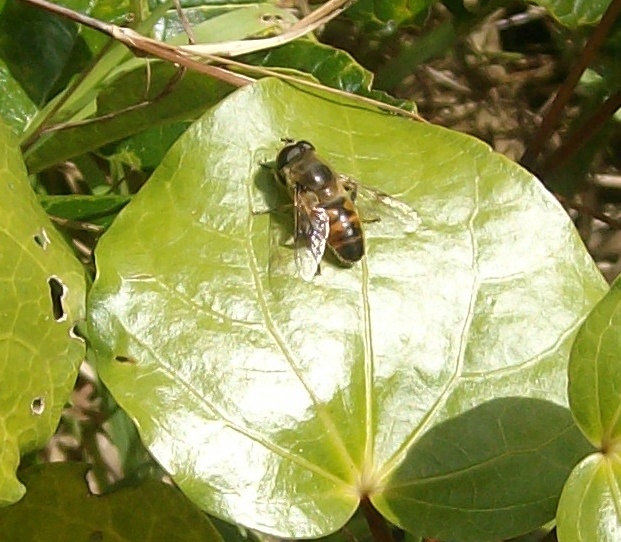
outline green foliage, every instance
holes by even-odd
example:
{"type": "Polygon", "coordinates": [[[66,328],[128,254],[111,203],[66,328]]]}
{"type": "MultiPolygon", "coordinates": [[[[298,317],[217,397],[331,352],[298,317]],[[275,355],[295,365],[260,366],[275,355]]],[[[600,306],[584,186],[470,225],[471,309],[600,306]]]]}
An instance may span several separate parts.
{"type": "Polygon", "coordinates": [[[598,451],[583,460],[573,471],[563,491],[558,510],[558,533],[560,542],[570,542],[577,540],[613,541],[618,539],[621,532],[618,488],[621,481],[621,466],[618,453],[620,434],[619,416],[621,379],[621,371],[618,358],[621,347],[621,309],[621,280],[617,280],[609,292],[592,311],[580,329],[572,349],[569,367],[569,398],[572,412],[580,428],[598,451]]]}
{"type": "MultiPolygon", "coordinates": [[[[372,540],[359,506],[363,498],[409,542],[429,537],[477,542],[526,534],[557,518],[559,540],[618,540],[618,419],[619,284],[598,304],[607,287],[564,211],[532,175],[477,140],[330,93],[267,78],[234,92],[229,84],[190,71],[183,73],[157,59],[136,58],[120,43],[103,48],[108,38],[18,2],[0,2],[0,279],[0,504],[19,503],[0,509],[0,533],[12,540],[59,539],[70,531],[76,540],[243,540],[238,528],[204,516],[203,510],[243,527],[283,537],[372,540]],[[328,254],[310,283],[298,278],[291,242],[294,226],[290,199],[269,169],[285,138],[310,140],[336,170],[362,181],[357,203],[363,222],[367,255],[348,269],[328,254]],[[99,498],[87,492],[84,465],[38,465],[19,471],[20,458],[48,444],[71,394],[85,347],[77,327],[89,340],[89,359],[96,359],[93,391],[124,476],[99,498]],[[94,285],[88,292],[85,271],[45,214],[58,221],[106,229],[96,250],[94,285]],[[76,164],[75,193],[66,195],[48,180],[66,159],[76,164]],[[182,491],[150,479],[161,476],[160,465],[182,491]],[[571,351],[568,411],[566,370],[571,351]]],[[[243,60],[413,111],[415,104],[374,90],[374,75],[350,54],[309,37],[245,56],[243,60]]],[[[292,12],[270,3],[243,0],[196,2],[181,2],[202,44],[275,35],[296,21],[292,12]]],[[[394,88],[421,63],[449,49],[465,26],[472,28],[496,4],[482,1],[478,6],[446,0],[452,17],[423,36],[412,35],[378,74],[380,88],[394,88]]],[[[150,12],[146,2],[76,0],[64,5],[107,21],[135,24],[136,30],[175,43],[186,43],[177,14],[163,3],[150,12]]],[[[359,0],[345,14],[377,43],[425,19],[431,0],[359,0]]],[[[568,27],[596,22],[609,2],[540,1],[568,27]]],[[[102,459],[89,453],[96,471],[106,471],[102,459]]]]}
{"type": "Polygon", "coordinates": [[[380,511],[397,523],[420,534],[474,540],[482,534],[475,509],[486,505],[486,537],[517,535],[551,519],[565,475],[588,449],[564,409],[542,400],[565,404],[565,364],[575,329],[605,287],[567,217],[532,176],[474,139],[268,79],[236,92],[204,116],[176,142],[141,193],[124,210],[96,249],[99,273],[90,296],[89,332],[102,378],[122,408],[136,421],[145,444],[191,499],[209,512],[250,527],[288,537],[317,537],[343,527],[367,492],[380,511]],[[292,251],[285,242],[293,227],[289,213],[254,214],[283,206],[286,198],[262,163],[274,157],[284,137],[311,139],[337,169],[398,198],[410,211],[360,199],[380,221],[366,225],[367,258],[349,270],[327,261],[310,285],[297,278],[292,251]],[[434,498],[412,515],[406,505],[432,473],[440,479],[429,489],[434,498]],[[457,487],[463,500],[451,518],[442,511],[454,502],[457,487]],[[516,472],[529,481],[527,486],[512,481],[516,472]],[[503,499],[498,499],[498,486],[505,487],[503,499]]]}
{"type": "Polygon", "coordinates": [[[601,17],[611,2],[611,0],[592,0],[585,2],[574,0],[535,0],[535,2],[545,8],[557,19],[564,25],[568,27],[573,28],[583,25],[591,25],[597,22],[601,17]]]}
{"type": "Polygon", "coordinates": [[[0,503],[11,503],[20,498],[24,490],[14,475],[21,455],[43,447],[55,431],[63,407],[73,387],[85,349],[83,340],[76,336],[75,326],[84,316],[85,281],[83,268],[75,259],[37,202],[28,182],[16,139],[5,125],[0,125],[0,273],[0,430],[0,503]]]}
{"type": "Polygon", "coordinates": [[[151,479],[137,486],[96,497],[89,492],[85,477],[89,469],[86,464],[52,463],[32,467],[22,473],[21,477],[28,490],[24,499],[17,504],[0,510],[0,531],[5,540],[16,542],[28,542],[39,540],[54,542],[103,540],[113,542],[141,541],[146,542],[166,541],[171,542],[241,542],[245,539],[232,529],[226,529],[226,539],[222,536],[208,518],[193,506],[172,486],[151,479]]]}

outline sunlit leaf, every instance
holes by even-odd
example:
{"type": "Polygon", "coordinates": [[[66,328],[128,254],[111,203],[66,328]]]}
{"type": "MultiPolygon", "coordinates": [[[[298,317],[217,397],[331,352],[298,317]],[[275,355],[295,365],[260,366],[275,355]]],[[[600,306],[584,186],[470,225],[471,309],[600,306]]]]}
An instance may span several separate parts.
{"type": "Polygon", "coordinates": [[[559,542],[615,542],[621,539],[621,522],[619,490],[621,483],[621,466],[617,454],[593,454],[580,463],[571,474],[562,493],[558,508],[557,523],[557,534],[559,542]]]}
{"type": "Polygon", "coordinates": [[[572,473],[563,491],[557,515],[559,541],[564,542],[578,540],[609,541],[618,540],[621,535],[621,508],[619,488],[621,484],[621,465],[618,452],[621,440],[621,427],[618,413],[621,406],[621,369],[619,363],[619,354],[621,346],[621,281],[617,280],[608,293],[591,312],[580,329],[572,349],[569,367],[569,399],[573,414],[581,430],[599,451],[581,462],[572,473]]]}
{"type": "Polygon", "coordinates": [[[489,539],[512,536],[553,518],[561,482],[586,449],[566,409],[566,364],[575,330],[607,287],[562,208],[530,174],[471,137],[370,109],[351,101],[266,79],[235,93],[201,118],[176,142],[145,187],[120,214],[97,248],[98,275],[89,300],[89,331],[103,381],[119,403],[135,421],[146,445],[183,491],[201,507],[218,516],[266,532],[291,537],[322,537],[342,527],[356,511],[361,497],[369,495],[381,513],[415,533],[442,532],[445,539],[475,540],[481,526],[468,524],[472,507],[450,513],[440,527],[433,523],[452,502],[452,484],[457,480],[460,501],[490,506],[489,539]],[[310,140],[336,169],[399,199],[392,207],[369,195],[358,199],[360,210],[371,221],[365,224],[367,256],[352,268],[340,268],[328,257],[310,284],[297,277],[290,241],[293,225],[288,199],[263,163],[274,159],[284,137],[310,140]],[[439,494],[428,502],[428,517],[405,517],[400,503],[425,473],[412,471],[413,459],[424,453],[430,463],[429,442],[440,446],[442,479],[434,479],[439,494]],[[476,433],[460,433],[482,422],[476,433]],[[472,455],[464,457],[457,438],[472,455]],[[466,463],[473,475],[459,474],[466,463]],[[526,474],[520,482],[516,465],[526,474]],[[542,504],[534,515],[533,502],[542,504]]]}
{"type": "Polygon", "coordinates": [[[19,133],[36,112],[37,108],[27,95],[23,89],[12,75],[4,62],[0,58],[0,87],[2,91],[0,94],[0,118],[19,133]]]}
{"type": "Polygon", "coordinates": [[[21,455],[43,446],[54,432],[74,384],[80,362],[84,355],[84,342],[75,335],[75,325],[84,315],[85,280],[82,268],[53,226],[31,191],[16,140],[5,125],[0,125],[0,283],[0,426],[0,503],[13,502],[23,494],[23,488],[14,475],[21,455]]]}

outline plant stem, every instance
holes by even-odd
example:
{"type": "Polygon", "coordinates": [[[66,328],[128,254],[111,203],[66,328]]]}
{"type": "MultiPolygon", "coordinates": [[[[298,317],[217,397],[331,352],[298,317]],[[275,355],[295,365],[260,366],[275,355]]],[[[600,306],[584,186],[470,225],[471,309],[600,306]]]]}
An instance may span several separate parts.
{"type": "Polygon", "coordinates": [[[374,508],[368,497],[364,497],[361,502],[360,506],[368,525],[374,542],[394,542],[394,539],[385,518],[374,508]]]}
{"type": "Polygon", "coordinates": [[[594,60],[600,47],[621,11],[621,0],[612,0],[609,6],[585,46],[582,52],[564,82],[559,89],[550,107],[546,113],[536,134],[520,161],[527,168],[533,168],[541,151],[548,140],[559,120],[562,112],[572,94],[584,71],[594,60]]]}

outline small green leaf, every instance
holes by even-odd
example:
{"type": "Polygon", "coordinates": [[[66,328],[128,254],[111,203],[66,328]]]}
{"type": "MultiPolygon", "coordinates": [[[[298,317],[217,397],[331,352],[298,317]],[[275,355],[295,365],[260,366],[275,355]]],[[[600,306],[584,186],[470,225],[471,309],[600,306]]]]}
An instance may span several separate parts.
{"type": "Polygon", "coordinates": [[[572,348],[569,369],[569,400],[573,414],[580,428],[599,452],[591,455],[576,467],[563,490],[557,513],[559,541],[564,542],[593,540],[599,542],[618,540],[621,535],[621,518],[619,496],[619,488],[621,484],[621,465],[619,459],[621,424],[619,420],[621,377],[619,354],[621,350],[621,280],[617,279],[607,294],[591,312],[579,330],[572,348]]]}
{"type": "Polygon", "coordinates": [[[0,54],[21,86],[36,105],[41,106],[52,97],[54,89],[59,90],[63,80],[66,82],[71,74],[67,70],[76,73],[81,67],[78,62],[69,63],[79,40],[76,23],[31,5],[19,2],[8,2],[0,15],[0,54]]]}
{"type": "MultiPolygon", "coordinates": [[[[192,27],[193,33],[196,43],[214,43],[232,40],[241,40],[252,37],[259,37],[266,34],[281,33],[286,25],[291,26],[298,21],[290,11],[267,3],[258,3],[253,5],[238,7],[213,17],[192,27]]],[[[188,37],[184,30],[166,41],[171,44],[182,45],[188,44],[188,37]]]]}
{"type": "Polygon", "coordinates": [[[408,22],[426,10],[433,4],[433,0],[360,0],[355,3],[345,12],[346,16],[356,21],[361,22],[375,29],[389,33],[393,33],[396,29],[404,23],[408,22]]]}
{"type": "Polygon", "coordinates": [[[613,442],[618,442],[621,435],[621,422],[618,415],[621,399],[619,392],[621,385],[621,365],[618,360],[621,350],[621,280],[616,280],[607,295],[598,303],[580,329],[572,349],[569,367],[569,399],[573,414],[583,432],[594,445],[600,447],[607,447],[613,442]]]}
{"type": "MultiPolygon", "coordinates": [[[[69,463],[49,463],[32,467],[23,472],[20,477],[28,489],[26,496],[18,503],[0,510],[0,531],[5,540],[16,542],[42,540],[49,542],[63,542],[67,541],[84,542],[99,540],[109,542],[154,542],[158,541],[175,542],[221,542],[225,540],[207,517],[188,501],[174,487],[155,480],[147,480],[136,486],[100,496],[90,494],[85,478],[89,467],[83,464],[69,463]]],[[[240,542],[244,540],[238,532],[236,537],[232,529],[227,529],[226,542],[240,542]]]]}
{"type": "MultiPolygon", "coordinates": [[[[358,102],[266,79],[236,92],[202,117],[174,145],[146,185],[118,217],[97,247],[98,274],[89,299],[89,332],[101,377],[122,408],[133,418],[148,449],[195,503],[218,516],[280,537],[324,537],[343,526],[356,511],[361,498],[370,495],[381,512],[413,530],[412,521],[434,532],[438,526],[403,518],[394,505],[414,482],[408,461],[435,435],[461,439],[470,451],[477,435],[489,439],[496,460],[504,445],[508,459],[497,469],[485,468],[486,448],[472,457],[473,483],[461,485],[461,502],[487,502],[495,520],[488,526],[490,538],[504,538],[552,517],[561,479],[585,452],[585,442],[573,429],[566,411],[549,404],[528,410],[532,431],[520,424],[514,397],[566,405],[566,365],[575,331],[607,287],[563,209],[532,175],[471,137],[360,106],[358,102]],[[366,257],[351,268],[338,267],[328,257],[310,284],[297,277],[293,253],[287,242],[294,228],[290,208],[275,212],[290,200],[263,164],[276,156],[284,137],[310,140],[335,169],[397,198],[392,207],[363,192],[358,199],[360,211],[373,210],[365,227],[366,257]],[[545,479],[515,481],[517,463],[545,479]],[[487,422],[471,437],[458,431],[470,420],[487,422]],[[533,514],[532,502],[546,503],[543,514],[533,514]],[[553,469],[548,484],[537,464],[553,469]],[[525,457],[520,431],[533,448],[525,457]],[[490,401],[503,398],[502,409],[490,409],[490,401]],[[550,423],[535,414],[555,415],[550,423]]],[[[452,503],[451,484],[465,463],[458,443],[445,442],[443,473],[449,473],[434,505],[434,519],[452,503]]],[[[465,509],[450,515],[442,527],[448,538],[472,540],[479,526],[464,527],[473,510],[465,509]]]]}
{"type": "Polygon", "coordinates": [[[621,539],[621,520],[619,490],[621,483],[621,467],[618,454],[603,455],[598,453],[588,457],[577,466],[567,481],[559,502],[557,518],[557,535],[559,542],[616,542],[621,539]]]}
{"type": "Polygon", "coordinates": [[[85,280],[83,270],[38,204],[29,184],[16,140],[8,128],[0,124],[0,287],[0,451],[0,503],[15,502],[24,492],[15,476],[20,455],[44,446],[57,427],[61,412],[73,387],[79,366],[85,352],[84,341],[75,335],[75,324],[84,317],[85,280]]]}
{"type": "Polygon", "coordinates": [[[328,86],[375,99],[410,111],[415,110],[415,105],[407,100],[400,100],[378,90],[372,90],[373,78],[373,73],[364,68],[347,52],[322,44],[310,39],[299,39],[282,46],[273,48],[266,51],[244,56],[245,60],[250,63],[273,68],[289,68],[312,75],[315,79],[328,86]]]}
{"type": "Polygon", "coordinates": [[[574,28],[583,25],[590,25],[594,24],[599,20],[610,4],[612,0],[590,0],[587,2],[580,0],[534,0],[534,2],[540,5],[548,10],[554,18],[567,27],[574,28]]]}

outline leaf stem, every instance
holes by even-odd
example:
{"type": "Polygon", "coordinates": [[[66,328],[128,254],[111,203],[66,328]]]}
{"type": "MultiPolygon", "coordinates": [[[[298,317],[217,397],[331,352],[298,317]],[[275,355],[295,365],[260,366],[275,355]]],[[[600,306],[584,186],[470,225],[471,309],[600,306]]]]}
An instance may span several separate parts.
{"type": "Polygon", "coordinates": [[[367,523],[374,542],[394,542],[394,539],[385,518],[375,509],[368,497],[364,497],[360,503],[360,507],[367,523]]]}

